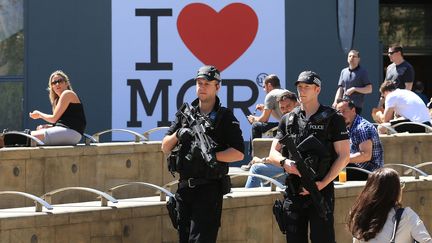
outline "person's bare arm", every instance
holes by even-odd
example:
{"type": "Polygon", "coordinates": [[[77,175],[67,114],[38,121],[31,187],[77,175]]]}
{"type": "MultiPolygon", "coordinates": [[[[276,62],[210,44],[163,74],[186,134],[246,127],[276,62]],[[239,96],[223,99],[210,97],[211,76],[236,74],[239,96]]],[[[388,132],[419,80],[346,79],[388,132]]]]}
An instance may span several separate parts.
{"type": "Polygon", "coordinates": [[[383,115],[382,116],[382,122],[388,122],[394,118],[394,108],[386,108],[384,111],[383,115]]]}
{"type": "Polygon", "coordinates": [[[268,109],[264,109],[261,115],[260,116],[256,116],[250,115],[247,117],[249,122],[251,123],[256,122],[267,122],[269,120],[272,110],[268,109]]]}
{"type": "Polygon", "coordinates": [[[329,171],[326,175],[322,180],[317,182],[317,186],[319,190],[320,190],[325,187],[335,179],[338,175],[341,170],[346,167],[346,166],[349,162],[350,156],[350,149],[349,140],[348,139],[344,140],[337,141],[333,143],[335,151],[337,155],[336,159],[333,163],[329,171]]]}
{"type": "Polygon", "coordinates": [[[405,89],[410,90],[412,90],[413,82],[405,82],[405,89]]]}
{"type": "Polygon", "coordinates": [[[281,166],[280,161],[284,159],[286,159],[285,163],[283,167],[285,171],[291,174],[293,174],[300,175],[299,171],[298,171],[294,161],[287,159],[281,153],[282,146],[277,139],[274,139],[271,147],[269,156],[267,160],[267,162],[271,163],[277,166],[281,166]]]}
{"type": "Polygon", "coordinates": [[[220,162],[225,162],[227,163],[236,162],[244,159],[244,154],[236,149],[234,148],[229,148],[225,150],[224,151],[216,152],[216,159],[220,162]]]}
{"type": "Polygon", "coordinates": [[[362,163],[370,161],[372,157],[372,151],[373,145],[372,140],[369,139],[359,144],[359,152],[353,153],[350,154],[350,163],[362,163]]]}
{"type": "Polygon", "coordinates": [[[55,107],[53,114],[48,114],[35,110],[29,114],[30,117],[34,119],[42,119],[48,122],[53,123],[57,122],[58,120],[63,114],[67,108],[69,104],[73,102],[78,100],[78,98],[74,92],[69,90],[67,90],[62,93],[56,106],[55,107]]]}
{"type": "Polygon", "coordinates": [[[341,86],[339,86],[336,92],[333,104],[332,105],[333,108],[335,108],[337,104],[337,100],[342,98],[344,93],[343,87],[341,86]]]}
{"type": "Polygon", "coordinates": [[[349,95],[350,95],[355,92],[359,93],[366,94],[372,93],[372,84],[369,84],[364,87],[351,87],[351,88],[347,90],[346,94],[349,95]]]}
{"type": "Polygon", "coordinates": [[[163,138],[161,148],[163,152],[163,153],[168,154],[175,146],[178,142],[178,138],[176,137],[176,133],[174,133],[170,135],[167,135],[163,138]]]}

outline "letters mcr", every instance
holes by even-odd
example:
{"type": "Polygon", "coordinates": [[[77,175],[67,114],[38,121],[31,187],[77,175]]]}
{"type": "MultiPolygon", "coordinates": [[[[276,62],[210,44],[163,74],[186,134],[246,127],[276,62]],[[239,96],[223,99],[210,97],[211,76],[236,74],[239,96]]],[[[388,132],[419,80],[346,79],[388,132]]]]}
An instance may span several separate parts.
{"type": "MultiPolygon", "coordinates": [[[[172,84],[172,80],[168,79],[160,79],[149,100],[140,79],[128,79],[127,84],[130,88],[130,119],[127,123],[127,127],[142,127],[142,122],[138,120],[137,108],[138,94],[147,116],[151,116],[155,109],[157,102],[161,99],[161,116],[157,123],[157,126],[170,126],[170,121],[168,116],[169,88],[172,84]]],[[[163,63],[158,61],[158,18],[163,17],[172,16],[172,9],[135,9],[135,16],[140,17],[150,17],[150,62],[137,62],[135,65],[135,71],[146,71],[173,70],[173,63],[163,63]]],[[[248,107],[252,106],[258,98],[258,89],[253,81],[245,79],[224,79],[222,85],[227,87],[227,102],[226,106],[231,109],[240,109],[246,115],[250,114],[248,107]],[[234,88],[239,86],[251,88],[252,93],[251,97],[244,101],[234,101],[234,88]]],[[[184,95],[189,88],[195,85],[195,81],[192,78],[183,84],[178,92],[176,100],[177,109],[184,101],[184,95]]]]}

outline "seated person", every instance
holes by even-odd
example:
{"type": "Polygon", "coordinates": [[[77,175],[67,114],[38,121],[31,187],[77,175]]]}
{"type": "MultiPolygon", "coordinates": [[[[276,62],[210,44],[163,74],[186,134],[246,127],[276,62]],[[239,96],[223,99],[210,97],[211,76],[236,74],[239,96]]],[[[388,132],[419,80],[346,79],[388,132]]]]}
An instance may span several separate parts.
{"type": "MultiPolygon", "coordinates": [[[[262,158],[254,157],[249,164],[250,168],[250,172],[254,174],[258,174],[270,177],[272,178],[278,175],[282,175],[275,179],[282,183],[284,183],[286,175],[283,174],[284,172],[283,168],[279,166],[275,166],[274,164],[268,163],[267,158],[262,158]]],[[[284,91],[277,99],[281,112],[282,111],[284,115],[290,112],[299,105],[296,94],[289,91],[284,91]]],[[[245,187],[247,188],[258,187],[262,186],[265,181],[260,179],[260,178],[249,176],[246,183],[245,187]]],[[[246,168],[242,167],[247,170],[247,166],[246,168]]]]}
{"type": "MultiPolygon", "coordinates": [[[[347,99],[339,99],[337,102],[336,108],[341,115],[343,116],[349,132],[350,142],[350,160],[347,167],[355,167],[365,169],[372,172],[379,168],[383,167],[383,148],[377,131],[374,125],[359,115],[356,114],[356,108],[351,100],[347,99]]],[[[367,180],[369,174],[356,170],[347,170],[347,180],[367,180]]]]}
{"type": "Polygon", "coordinates": [[[279,122],[269,122],[270,116],[271,115],[278,121],[280,121],[282,114],[278,106],[277,97],[281,95],[285,90],[280,88],[280,80],[276,75],[272,74],[267,76],[264,80],[263,87],[266,93],[264,104],[257,104],[255,109],[262,112],[260,116],[250,115],[247,117],[248,121],[252,124],[252,134],[251,141],[255,138],[261,138],[263,133],[277,126],[279,122]]]}
{"type": "Polygon", "coordinates": [[[42,119],[51,124],[47,124],[38,126],[36,131],[32,131],[31,134],[41,140],[47,145],[76,145],[81,139],[86,126],[86,120],[82,103],[75,92],[72,89],[68,76],[62,70],[57,70],[50,75],[48,86],[50,102],[52,106],[53,114],[46,114],[37,110],[30,112],[29,116],[33,119],[42,119]]]}
{"type": "MultiPolygon", "coordinates": [[[[385,107],[384,112],[378,110],[375,115],[380,123],[384,123],[387,127],[398,123],[410,121],[413,122],[421,123],[431,126],[431,119],[427,107],[418,95],[409,90],[397,88],[395,83],[387,80],[383,82],[380,88],[381,95],[385,100],[385,107]],[[396,114],[400,116],[397,120],[392,120],[396,114]]],[[[395,128],[396,132],[402,132],[419,133],[425,132],[425,128],[414,125],[402,125],[395,128]]],[[[387,129],[383,126],[379,126],[379,133],[386,133],[387,129]]]]}

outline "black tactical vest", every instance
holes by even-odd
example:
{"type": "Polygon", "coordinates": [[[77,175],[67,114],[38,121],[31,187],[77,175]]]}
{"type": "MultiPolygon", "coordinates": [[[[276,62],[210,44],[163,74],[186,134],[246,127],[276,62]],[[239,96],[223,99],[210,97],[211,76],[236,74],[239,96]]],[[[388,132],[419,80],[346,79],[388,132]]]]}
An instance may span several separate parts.
{"type": "MultiPolygon", "coordinates": [[[[312,167],[317,172],[317,176],[316,180],[320,180],[325,177],[337,156],[330,138],[329,125],[332,118],[336,113],[336,111],[329,107],[321,106],[317,113],[310,117],[310,120],[306,119],[304,112],[301,111],[300,107],[296,107],[293,111],[288,114],[285,131],[293,140],[296,145],[300,144],[305,139],[312,134],[323,144],[326,149],[320,156],[311,151],[302,151],[302,157],[305,158],[312,157],[314,162],[312,167]]],[[[290,157],[288,151],[284,149],[282,152],[284,156],[290,157]]]]}
{"type": "MultiPolygon", "coordinates": [[[[178,150],[178,157],[177,161],[176,170],[180,175],[180,180],[191,178],[217,179],[221,178],[228,173],[229,168],[227,163],[217,162],[216,166],[212,168],[197,154],[199,153],[194,153],[194,148],[189,144],[183,144],[185,143],[179,145],[178,150]]],[[[227,110],[228,109],[224,107],[219,106],[209,114],[209,118],[211,125],[210,127],[206,128],[206,134],[209,136],[218,144],[215,152],[222,151],[228,148],[221,138],[222,131],[218,131],[220,122],[222,121],[224,115],[227,110]]],[[[182,127],[187,127],[186,121],[182,120],[182,127]]]]}

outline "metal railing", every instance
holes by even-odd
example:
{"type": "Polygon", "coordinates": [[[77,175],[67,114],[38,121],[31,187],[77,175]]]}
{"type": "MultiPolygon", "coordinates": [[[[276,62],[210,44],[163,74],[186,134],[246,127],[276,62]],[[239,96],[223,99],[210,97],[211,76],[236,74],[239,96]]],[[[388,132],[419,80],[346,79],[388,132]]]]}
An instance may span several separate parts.
{"type": "Polygon", "coordinates": [[[166,201],[166,195],[167,195],[171,197],[175,197],[173,196],[175,195],[168,190],[163,187],[154,184],[143,182],[127,182],[113,187],[107,190],[107,193],[112,196],[114,191],[121,188],[128,186],[135,185],[139,185],[144,186],[150,188],[156,189],[156,190],[160,191],[160,201],[166,201]]]}
{"type": "Polygon", "coordinates": [[[134,135],[135,140],[133,141],[138,142],[145,141],[149,140],[143,135],[131,130],[125,129],[109,129],[107,130],[106,130],[99,132],[96,133],[91,136],[92,137],[98,142],[100,141],[100,136],[107,133],[119,132],[128,133],[134,135]]]}
{"type": "Polygon", "coordinates": [[[41,146],[46,145],[42,141],[34,136],[31,135],[23,132],[17,131],[8,131],[4,133],[3,132],[3,136],[7,134],[14,134],[24,136],[31,139],[31,145],[32,147],[37,146],[41,146]]]}
{"type": "Polygon", "coordinates": [[[384,164],[384,167],[393,167],[391,166],[399,167],[408,168],[412,170],[408,172],[408,173],[412,172],[415,178],[415,179],[419,179],[419,175],[427,177],[428,175],[428,174],[419,169],[409,165],[403,164],[384,164]]]}
{"type": "Polygon", "coordinates": [[[85,191],[99,195],[101,199],[101,206],[108,206],[108,201],[112,202],[113,203],[118,203],[117,199],[106,193],[92,188],[82,187],[63,187],[65,188],[61,188],[50,191],[41,196],[41,198],[45,199],[48,203],[51,203],[53,195],[58,193],[61,192],[73,190],[85,191]]]}
{"type": "Polygon", "coordinates": [[[49,210],[52,210],[53,208],[49,203],[44,200],[43,199],[31,194],[23,192],[15,191],[0,191],[0,195],[14,195],[23,196],[30,199],[34,200],[35,204],[35,211],[37,212],[41,212],[42,210],[42,206],[43,206],[49,210]]]}
{"type": "Polygon", "coordinates": [[[345,167],[346,170],[354,170],[362,172],[367,174],[371,174],[372,172],[362,168],[356,167],[345,167]]]}
{"type": "Polygon", "coordinates": [[[165,129],[169,129],[169,127],[165,127],[165,126],[163,127],[158,127],[150,129],[144,132],[143,135],[146,139],[146,141],[150,141],[150,134],[154,133],[155,132],[165,129]]]}
{"type": "Polygon", "coordinates": [[[425,129],[425,133],[429,133],[432,132],[432,127],[422,123],[416,122],[403,122],[395,124],[392,127],[396,129],[398,127],[404,125],[414,125],[418,126],[426,128],[425,129]]]}
{"type": "Polygon", "coordinates": [[[286,186],[274,179],[263,175],[250,173],[244,173],[232,172],[227,174],[232,178],[234,178],[244,176],[249,176],[256,177],[262,179],[263,179],[269,183],[271,183],[271,191],[275,191],[277,187],[283,190],[285,190],[286,186]]]}

